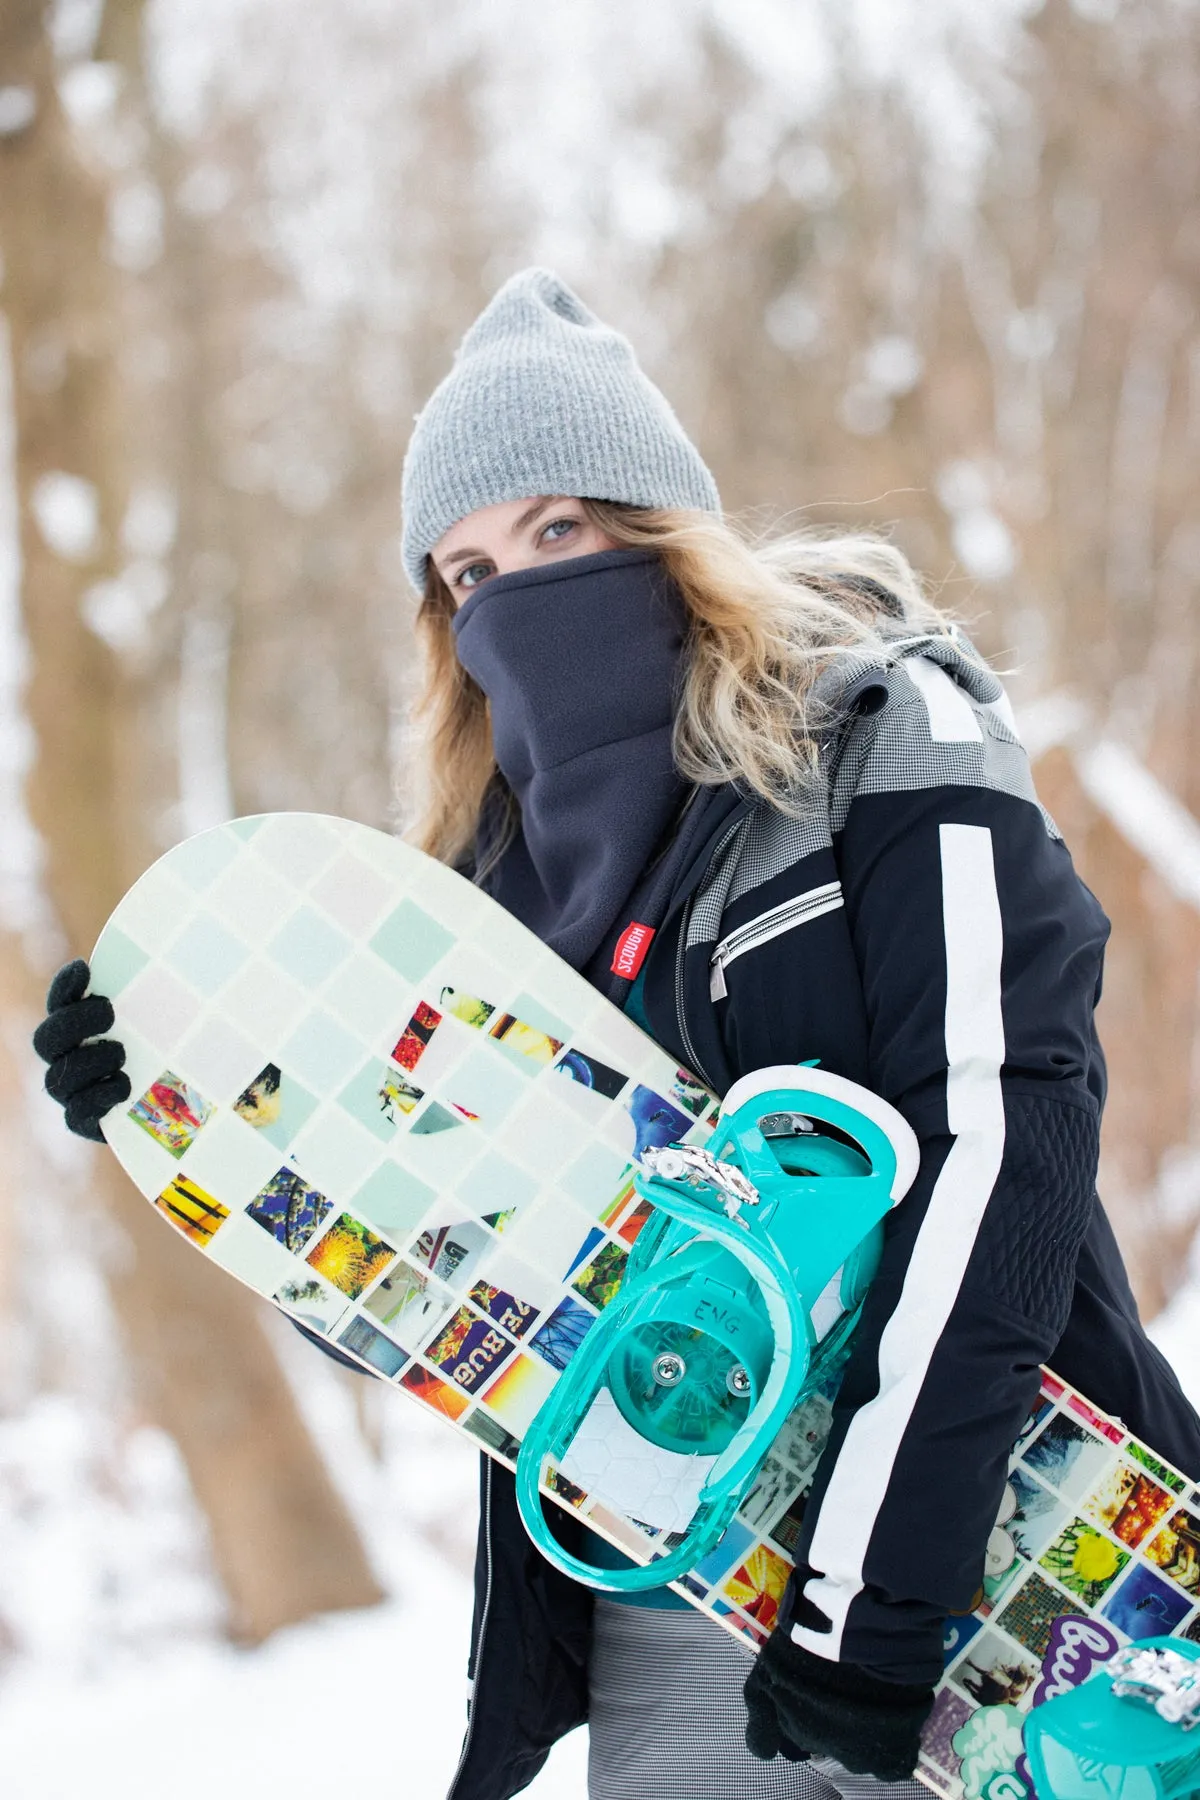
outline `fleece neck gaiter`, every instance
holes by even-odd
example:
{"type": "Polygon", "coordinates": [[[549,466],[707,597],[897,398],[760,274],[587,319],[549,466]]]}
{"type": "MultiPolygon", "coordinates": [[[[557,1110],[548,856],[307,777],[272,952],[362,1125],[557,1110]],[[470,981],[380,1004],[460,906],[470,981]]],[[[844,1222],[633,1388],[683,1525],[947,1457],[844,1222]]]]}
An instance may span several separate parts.
{"type": "Polygon", "coordinates": [[[576,969],[582,968],[597,950],[679,815],[689,790],[673,765],[672,729],[681,678],[686,621],[683,602],[652,552],[615,550],[491,578],[454,617],[458,658],[489,700],[497,764],[519,805],[520,825],[487,882],[493,896],[576,969]]]}

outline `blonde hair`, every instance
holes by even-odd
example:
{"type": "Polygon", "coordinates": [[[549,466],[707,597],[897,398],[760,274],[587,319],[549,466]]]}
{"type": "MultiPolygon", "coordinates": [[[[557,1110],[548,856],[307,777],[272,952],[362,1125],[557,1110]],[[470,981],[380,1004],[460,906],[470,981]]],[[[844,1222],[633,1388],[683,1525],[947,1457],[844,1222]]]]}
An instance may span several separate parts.
{"type": "MultiPolygon", "coordinates": [[[[889,617],[913,630],[947,633],[953,626],[925,596],[911,565],[894,544],[867,534],[832,536],[806,531],[754,539],[715,516],[695,511],[645,509],[584,500],[587,517],[620,547],[653,548],[684,601],[690,625],[685,681],[674,729],[674,759],[683,776],[706,787],[735,781],[792,816],[801,816],[819,779],[817,733],[828,718],[813,692],[816,679],[834,660],[851,652],[883,651],[879,625],[889,617]]],[[[454,597],[430,561],[415,630],[423,656],[423,680],[413,711],[415,745],[424,780],[423,805],[408,837],[426,852],[453,865],[472,851],[482,810],[492,795],[500,801],[490,863],[515,822],[514,803],[496,768],[487,698],[457,659],[453,629],[454,597]]]]}

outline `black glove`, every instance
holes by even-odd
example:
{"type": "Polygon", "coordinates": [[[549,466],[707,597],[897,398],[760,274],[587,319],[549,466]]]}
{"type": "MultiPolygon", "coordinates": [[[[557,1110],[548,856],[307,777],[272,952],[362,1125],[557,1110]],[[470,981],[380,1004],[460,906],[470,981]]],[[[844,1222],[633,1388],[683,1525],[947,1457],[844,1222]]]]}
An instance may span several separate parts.
{"type": "Polygon", "coordinates": [[[744,1690],[748,1716],[745,1744],[754,1756],[767,1762],[778,1754],[793,1762],[813,1756],[833,1757],[850,1773],[874,1776],[887,1782],[911,1778],[918,1759],[921,1731],[935,1697],[932,1685],[893,1683],[859,1666],[828,1661],[795,1644],[782,1624],[758,1655],[744,1690]]]}
{"type": "Polygon", "coordinates": [[[91,973],[85,960],[77,959],[63,966],[52,980],[47,997],[47,1016],[34,1033],[33,1046],[40,1057],[50,1065],[45,1076],[46,1091],[64,1108],[67,1127],[76,1134],[95,1141],[104,1142],[99,1120],[113,1107],[128,1098],[132,1087],[123,1069],[126,1049],[113,1039],[91,1043],[115,1023],[111,1002],[103,996],[86,994],[91,973]]]}

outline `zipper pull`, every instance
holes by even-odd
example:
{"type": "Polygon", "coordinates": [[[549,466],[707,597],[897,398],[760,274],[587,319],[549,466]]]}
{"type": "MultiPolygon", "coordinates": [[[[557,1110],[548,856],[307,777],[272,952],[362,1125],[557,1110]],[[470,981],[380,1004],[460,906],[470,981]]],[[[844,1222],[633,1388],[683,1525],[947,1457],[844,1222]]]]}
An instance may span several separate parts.
{"type": "Polygon", "coordinates": [[[710,962],[710,1001],[715,1001],[727,997],[727,985],[725,977],[725,957],[722,951],[718,950],[713,955],[710,962]]]}

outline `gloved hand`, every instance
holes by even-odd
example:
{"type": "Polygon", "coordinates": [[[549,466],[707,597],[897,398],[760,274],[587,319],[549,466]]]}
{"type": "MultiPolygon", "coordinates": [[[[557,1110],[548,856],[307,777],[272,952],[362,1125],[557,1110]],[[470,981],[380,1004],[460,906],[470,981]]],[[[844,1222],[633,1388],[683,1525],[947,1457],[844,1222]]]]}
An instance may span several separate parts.
{"type": "Polygon", "coordinates": [[[921,1730],[931,1708],[934,1692],[932,1685],[892,1683],[859,1666],[828,1661],[795,1644],[782,1624],[758,1655],[744,1690],[748,1716],[745,1741],[752,1754],[765,1762],[779,1755],[790,1761],[805,1761],[811,1756],[831,1756],[851,1773],[871,1775],[887,1782],[911,1778],[917,1762],[921,1730]]]}
{"type": "Polygon", "coordinates": [[[64,1108],[66,1124],[73,1133],[95,1141],[104,1141],[99,1121],[113,1107],[128,1098],[132,1087],[123,1069],[126,1049],[116,1040],[84,1041],[99,1037],[115,1023],[111,1002],[103,996],[86,994],[91,975],[86,961],[77,959],[63,966],[52,979],[47,997],[47,1016],[34,1033],[33,1045],[39,1056],[50,1065],[45,1076],[45,1089],[64,1108]]]}

